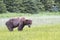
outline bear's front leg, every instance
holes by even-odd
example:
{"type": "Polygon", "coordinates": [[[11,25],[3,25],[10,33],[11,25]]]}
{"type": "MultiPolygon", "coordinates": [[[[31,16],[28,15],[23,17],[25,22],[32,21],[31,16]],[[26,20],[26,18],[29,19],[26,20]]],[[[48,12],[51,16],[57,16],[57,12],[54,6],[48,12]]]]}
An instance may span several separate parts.
{"type": "Polygon", "coordinates": [[[24,27],[24,25],[19,25],[18,27],[18,31],[22,31],[24,27]]]}

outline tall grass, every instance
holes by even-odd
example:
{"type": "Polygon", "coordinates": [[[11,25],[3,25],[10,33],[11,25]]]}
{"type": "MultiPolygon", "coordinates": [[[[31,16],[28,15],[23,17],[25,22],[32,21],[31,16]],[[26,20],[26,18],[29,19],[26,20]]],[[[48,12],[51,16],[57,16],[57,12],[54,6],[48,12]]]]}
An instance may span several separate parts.
{"type": "Polygon", "coordinates": [[[16,17],[25,16],[45,16],[50,15],[48,16],[53,15],[60,15],[60,12],[41,12],[39,13],[34,14],[24,13],[6,13],[0,14],[0,18],[12,17],[16,17]]]}
{"type": "Polygon", "coordinates": [[[0,14],[0,18],[3,18],[14,17],[26,16],[30,16],[31,14],[26,13],[28,14],[20,13],[2,13],[4,14],[0,14]]]}
{"type": "Polygon", "coordinates": [[[11,32],[10,33],[6,27],[5,28],[1,27],[3,28],[0,28],[0,40],[60,40],[60,25],[58,24],[56,25],[46,25],[34,26],[30,27],[32,28],[25,27],[23,31],[17,31],[17,29],[13,29],[15,30],[11,32]]]}

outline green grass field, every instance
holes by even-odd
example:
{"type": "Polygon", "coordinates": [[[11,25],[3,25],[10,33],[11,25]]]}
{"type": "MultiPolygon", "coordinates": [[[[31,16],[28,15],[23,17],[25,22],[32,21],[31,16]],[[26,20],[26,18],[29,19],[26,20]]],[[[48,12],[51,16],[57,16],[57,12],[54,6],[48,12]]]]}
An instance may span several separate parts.
{"type": "Polygon", "coordinates": [[[24,13],[6,13],[0,14],[0,18],[4,18],[15,17],[25,16],[29,17],[27,16],[32,16],[30,17],[35,16],[44,16],[49,15],[47,16],[54,15],[60,15],[60,12],[42,12],[34,14],[24,13]]]}
{"type": "Polygon", "coordinates": [[[7,28],[5,27],[0,27],[0,40],[60,40],[60,24],[52,24],[50,25],[45,25],[33,26],[30,28],[29,28],[26,26],[23,31],[17,31],[17,27],[16,30],[15,28],[13,32],[9,32],[7,28]]]}

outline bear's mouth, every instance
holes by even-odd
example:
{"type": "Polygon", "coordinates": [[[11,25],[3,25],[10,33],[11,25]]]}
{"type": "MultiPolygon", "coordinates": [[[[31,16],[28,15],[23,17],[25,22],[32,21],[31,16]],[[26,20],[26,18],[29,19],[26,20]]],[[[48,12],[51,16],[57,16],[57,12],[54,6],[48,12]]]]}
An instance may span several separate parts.
{"type": "Polygon", "coordinates": [[[31,24],[28,24],[29,29],[31,26],[31,24]]]}

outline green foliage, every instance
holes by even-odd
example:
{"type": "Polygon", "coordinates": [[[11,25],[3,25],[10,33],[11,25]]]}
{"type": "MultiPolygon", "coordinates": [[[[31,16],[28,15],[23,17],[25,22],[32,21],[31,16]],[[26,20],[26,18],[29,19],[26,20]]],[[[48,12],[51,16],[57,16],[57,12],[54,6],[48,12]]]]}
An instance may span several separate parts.
{"type": "MultiPolygon", "coordinates": [[[[37,13],[41,11],[60,11],[60,1],[58,0],[0,0],[2,3],[0,5],[2,4],[1,10],[3,9],[6,10],[6,8],[8,12],[13,12],[26,13],[37,13]]],[[[1,12],[2,12],[3,11],[1,11],[1,12]]]]}
{"type": "Polygon", "coordinates": [[[4,1],[0,1],[0,13],[5,13],[6,11],[6,7],[4,3],[2,2],[4,1]]]}
{"type": "Polygon", "coordinates": [[[15,12],[19,11],[17,7],[18,5],[18,1],[16,0],[4,0],[4,2],[6,5],[7,11],[11,12],[15,12]]]}
{"type": "Polygon", "coordinates": [[[36,5],[30,0],[4,0],[5,5],[6,3],[7,11],[11,12],[15,12],[28,13],[36,13],[37,11],[36,5]]]}

